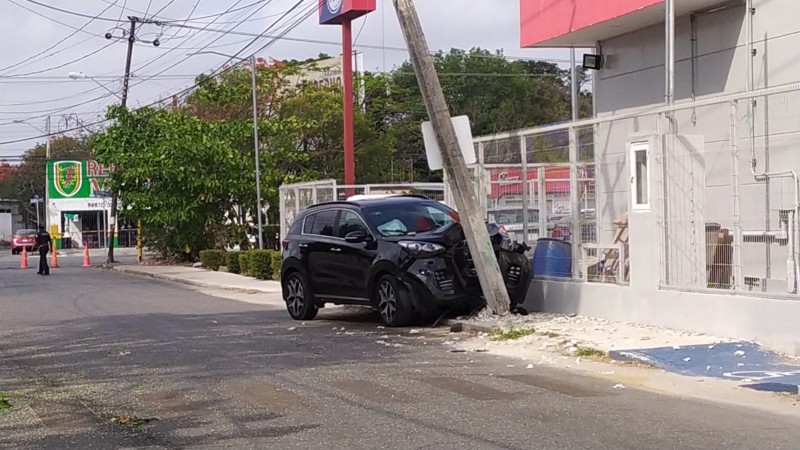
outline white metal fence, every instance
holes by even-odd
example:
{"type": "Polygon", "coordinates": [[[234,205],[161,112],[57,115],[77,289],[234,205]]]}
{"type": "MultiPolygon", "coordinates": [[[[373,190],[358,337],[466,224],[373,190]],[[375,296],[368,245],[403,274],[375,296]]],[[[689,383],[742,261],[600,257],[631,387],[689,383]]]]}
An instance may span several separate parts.
{"type": "MultiPolygon", "coordinates": [[[[484,216],[533,245],[541,237],[567,241],[571,252],[563,256],[567,267],[557,277],[592,282],[624,284],[630,281],[630,245],[652,248],[653,258],[641,263],[656,265],[660,287],[705,292],[758,292],[798,299],[800,263],[800,83],[751,92],[721,96],[639,111],[476,138],[477,165],[471,169],[484,216]],[[652,225],[653,240],[629,241],[629,211],[644,209],[643,220],[652,225]],[[641,155],[631,143],[640,135],[656,144],[641,155]]],[[[343,200],[350,195],[383,192],[417,192],[455,206],[446,184],[425,184],[337,186],[332,179],[281,187],[281,235],[285,234],[296,213],[318,201],[343,200]]]]}
{"type": "Polygon", "coordinates": [[[444,187],[442,183],[398,183],[355,185],[337,185],[334,179],[282,185],[279,192],[280,204],[280,233],[281,239],[285,236],[294,221],[297,213],[317,203],[333,201],[343,201],[354,195],[375,194],[416,194],[423,195],[438,201],[445,201],[444,187]]]}
{"type": "Polygon", "coordinates": [[[763,292],[797,298],[800,273],[800,185],[796,174],[800,173],[800,83],[746,93],[726,95],[646,110],[477,138],[475,142],[479,165],[474,174],[487,214],[513,218],[513,228],[522,230],[530,241],[546,236],[564,239],[572,243],[572,271],[563,277],[596,282],[623,283],[630,280],[629,244],[653,247],[653,259],[646,264],[658,264],[660,287],[711,292],[763,292]],[[657,241],[629,242],[628,214],[630,208],[647,209],[657,241]],[[652,138],[656,145],[641,157],[631,144],[637,137],[652,138]],[[524,207],[528,214],[515,214],[524,207]]]}

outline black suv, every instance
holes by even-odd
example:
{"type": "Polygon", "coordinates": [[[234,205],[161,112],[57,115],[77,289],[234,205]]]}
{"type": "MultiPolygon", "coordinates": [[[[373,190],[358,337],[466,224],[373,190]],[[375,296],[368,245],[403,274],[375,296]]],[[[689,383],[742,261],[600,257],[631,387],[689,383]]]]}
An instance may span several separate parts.
{"type": "MultiPolygon", "coordinates": [[[[281,276],[282,290],[289,314],[296,320],[312,320],[324,303],[366,305],[378,310],[384,323],[389,326],[405,326],[418,315],[430,316],[447,308],[467,306],[472,302],[482,301],[479,284],[457,213],[448,207],[426,197],[406,195],[348,202],[332,202],[315,205],[299,213],[283,242],[281,276]]],[[[522,251],[512,252],[508,246],[516,246],[494,226],[497,250],[501,246],[507,251],[497,255],[513,303],[523,302],[531,276],[530,262],[522,251]]]]}

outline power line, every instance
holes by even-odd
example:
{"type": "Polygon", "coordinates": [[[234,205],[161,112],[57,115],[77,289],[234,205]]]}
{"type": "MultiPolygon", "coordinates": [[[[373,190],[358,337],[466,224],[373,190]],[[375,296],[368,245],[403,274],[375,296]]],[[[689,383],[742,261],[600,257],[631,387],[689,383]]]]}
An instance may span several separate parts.
{"type": "MultiPolygon", "coordinates": [[[[35,14],[46,19],[59,24],[68,28],[91,35],[97,37],[102,37],[102,36],[92,33],[65,23],[45,15],[18,3],[14,0],[6,0],[17,6],[35,14]]],[[[99,17],[94,20],[106,20],[99,17]]],[[[92,15],[87,17],[92,18],[92,15]]]]}
{"type": "MultiPolygon", "coordinates": [[[[158,72],[154,75],[160,75],[169,70],[181,64],[190,58],[190,55],[181,60],[158,72]]],[[[136,69],[140,70],[150,65],[175,50],[176,49],[171,49],[171,50],[152,60],[146,64],[136,69]]],[[[250,17],[268,5],[272,0],[268,0],[268,2],[250,13],[250,17]]],[[[204,48],[218,41],[223,38],[227,34],[222,34],[207,44],[204,48]]],[[[142,79],[142,81],[137,82],[134,86],[141,84],[144,82],[149,81],[147,80],[152,77],[142,79]]],[[[228,9],[232,9],[243,0],[239,0],[228,9]]],[[[233,26],[230,30],[235,29],[239,24],[233,26]]]]}
{"type": "MultiPolygon", "coordinates": [[[[75,16],[88,18],[92,18],[93,16],[86,14],[53,6],[39,2],[35,0],[26,0],[26,1],[48,9],[75,16]]],[[[216,17],[246,9],[269,0],[258,0],[254,2],[236,9],[229,9],[224,12],[196,18],[195,20],[216,17]]],[[[148,4],[147,10],[143,12],[128,8],[129,11],[143,15],[142,19],[150,20],[157,18],[157,13],[150,17],[152,19],[147,19],[147,15],[153,0],[151,0],[148,4]]],[[[97,17],[96,20],[119,23],[121,19],[115,19],[107,17],[97,17]]],[[[161,22],[180,22],[185,20],[183,19],[177,19],[161,18],[161,22]]],[[[105,0],[101,0],[110,5],[112,2],[105,0]]],[[[158,11],[159,14],[166,7],[158,11]]],[[[175,0],[171,0],[167,6],[170,4],[175,0]]],[[[118,7],[115,1],[113,5],[118,7]]]]}
{"type": "MultiPolygon", "coordinates": [[[[0,68],[0,72],[19,66],[19,65],[38,57],[47,52],[51,50],[72,37],[80,31],[76,30],[64,38],[60,40],[48,48],[23,60],[11,65],[7,66],[3,68],[0,68]]],[[[104,13],[114,5],[116,4],[118,0],[113,1],[115,2],[108,6],[96,16],[92,18],[79,29],[82,30],[95,21],[100,15],[104,13]]],[[[52,54],[47,56],[47,57],[55,55],[66,50],[65,48],[60,51],[52,54]]]]}
{"type": "MultiPolygon", "coordinates": [[[[570,62],[568,59],[563,59],[541,58],[504,55],[467,55],[482,58],[497,58],[513,60],[529,60],[560,63],[570,62]]],[[[316,39],[287,37],[278,37],[278,39],[286,41],[309,43],[316,44],[341,46],[340,42],[316,39]]],[[[379,45],[357,44],[356,47],[380,50],[387,50],[408,52],[408,48],[402,47],[385,46],[379,45]]],[[[224,33],[234,35],[249,36],[253,37],[259,35],[251,32],[222,30],[213,28],[203,27],[202,31],[224,33]]],[[[200,29],[199,27],[191,25],[181,25],[164,23],[163,25],[190,29],[200,29]]],[[[264,35],[263,37],[274,38],[275,36],[264,35]]]]}
{"type": "MultiPolygon", "coordinates": [[[[60,131],[57,133],[52,133],[6,141],[0,141],[0,145],[4,145],[28,141],[57,135],[83,129],[106,122],[110,119],[101,119],[87,124],[60,131]]],[[[225,65],[211,73],[208,79],[218,76],[228,71],[232,70],[233,66],[225,67],[225,65]]],[[[174,94],[174,96],[180,96],[200,86],[203,83],[195,83],[194,85],[184,89],[174,94]]],[[[309,15],[298,21],[290,28],[286,29],[283,33],[284,35],[289,32],[301,23],[301,21],[313,14],[313,9],[309,15]]],[[[150,107],[162,103],[163,100],[158,100],[142,107],[143,108],[150,107]]],[[[262,50],[278,40],[274,37],[272,41],[257,51],[262,50]]],[[[98,100],[93,99],[83,104],[98,100]]],[[[280,19],[272,25],[273,26],[278,23],[280,19]]],[[[298,4],[302,3],[303,0],[299,0],[298,4]]],[[[249,44],[242,49],[251,46],[249,44]]],[[[270,30],[268,28],[265,32],[270,30]]],[[[37,117],[27,119],[29,120],[37,117]]]]}
{"type": "Polygon", "coordinates": [[[64,67],[92,56],[102,51],[115,44],[116,43],[112,41],[104,46],[84,55],[62,64],[39,70],[20,74],[15,74],[7,76],[9,78],[18,78],[24,76],[32,75],[50,71],[64,67]]]}
{"type": "MultiPolygon", "coordinates": [[[[153,0],[149,0],[148,4],[143,16],[143,19],[146,19],[153,0]]],[[[29,0],[27,1],[31,1],[33,0],[29,0]]]]}

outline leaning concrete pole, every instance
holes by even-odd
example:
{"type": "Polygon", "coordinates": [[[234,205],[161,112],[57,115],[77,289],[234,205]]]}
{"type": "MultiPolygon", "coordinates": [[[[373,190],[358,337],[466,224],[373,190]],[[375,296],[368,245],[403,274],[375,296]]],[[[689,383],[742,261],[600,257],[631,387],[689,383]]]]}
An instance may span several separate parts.
{"type": "Polygon", "coordinates": [[[470,250],[472,254],[483,293],[489,308],[497,314],[502,315],[508,313],[510,304],[509,297],[490,240],[483,218],[480,214],[475,189],[462,154],[443,93],[414,4],[412,0],[394,0],[394,4],[409,51],[411,59],[428,115],[435,131],[438,144],[442,152],[443,163],[470,250]]]}

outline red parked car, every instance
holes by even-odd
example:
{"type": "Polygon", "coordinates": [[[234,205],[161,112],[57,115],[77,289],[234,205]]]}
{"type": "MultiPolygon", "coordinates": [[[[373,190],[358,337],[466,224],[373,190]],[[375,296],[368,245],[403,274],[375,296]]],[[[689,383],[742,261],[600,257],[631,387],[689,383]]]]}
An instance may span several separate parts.
{"type": "Polygon", "coordinates": [[[20,254],[24,247],[29,252],[34,251],[35,241],[37,231],[32,229],[21,229],[13,237],[11,242],[12,254],[20,254]]]}

